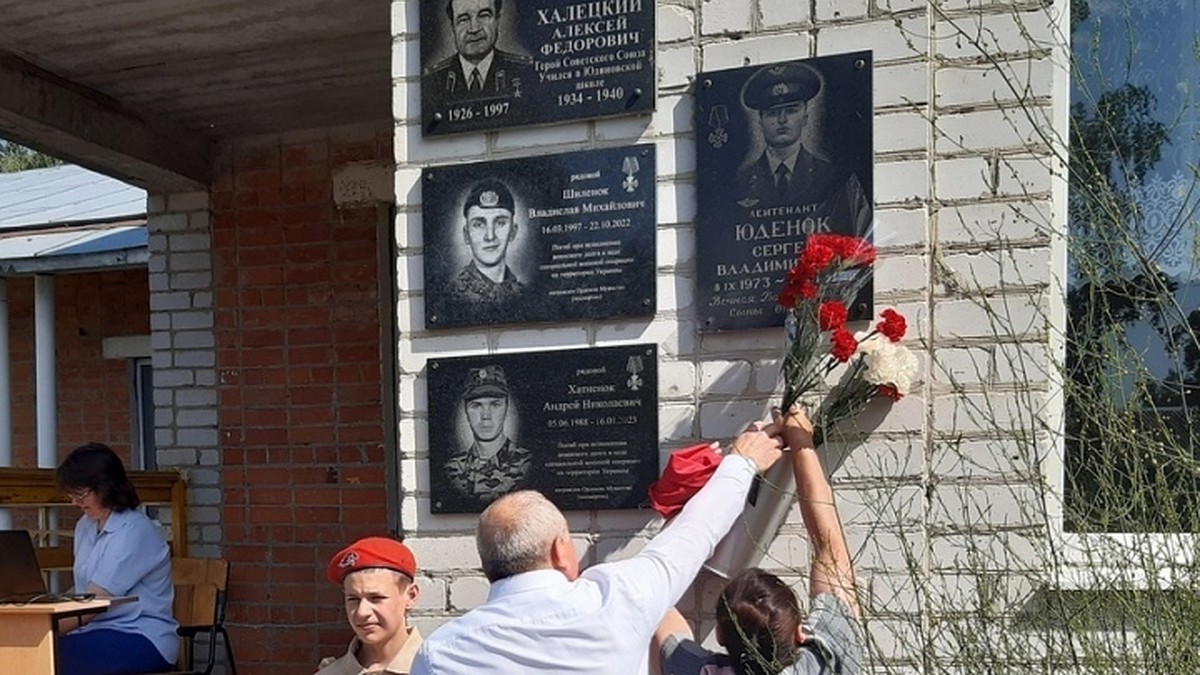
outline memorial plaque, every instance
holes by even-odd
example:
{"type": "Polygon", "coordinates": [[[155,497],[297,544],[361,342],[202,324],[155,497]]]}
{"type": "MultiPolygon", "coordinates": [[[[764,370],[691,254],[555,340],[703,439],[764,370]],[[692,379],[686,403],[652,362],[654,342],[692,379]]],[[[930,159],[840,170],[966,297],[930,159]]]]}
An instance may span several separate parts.
{"type": "Polygon", "coordinates": [[[426,135],[439,135],[651,111],[655,104],[655,3],[651,0],[593,0],[570,3],[557,0],[421,0],[422,127],[426,135]]]}
{"type": "MultiPolygon", "coordinates": [[[[785,315],[776,300],[788,271],[804,247],[808,235],[814,232],[869,236],[873,217],[872,114],[872,59],[870,51],[703,73],[697,77],[697,172],[698,176],[697,255],[698,314],[702,331],[782,326],[785,315]]],[[[873,287],[868,283],[851,309],[854,318],[870,317],[873,287]]]]}
{"type": "Polygon", "coordinates": [[[521,489],[538,489],[563,510],[633,509],[645,500],[649,486],[659,475],[656,346],[646,344],[615,347],[434,359],[427,362],[431,507],[434,513],[477,513],[501,495],[521,489]]]}
{"type": "Polygon", "coordinates": [[[653,144],[426,169],[423,173],[424,281],[426,292],[426,324],[428,328],[653,315],[656,307],[655,280],[655,157],[653,144]]]}

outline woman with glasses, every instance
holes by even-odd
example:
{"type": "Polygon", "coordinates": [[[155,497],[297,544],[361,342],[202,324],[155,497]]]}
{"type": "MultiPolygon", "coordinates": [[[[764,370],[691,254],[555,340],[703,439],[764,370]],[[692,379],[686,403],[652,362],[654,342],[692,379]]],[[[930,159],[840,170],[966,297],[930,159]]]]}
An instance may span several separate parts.
{"type": "Polygon", "coordinates": [[[106,444],[90,443],[73,450],[57,469],[57,482],[83,514],[74,531],[74,591],[104,597],[136,596],[138,600],[116,606],[100,614],[60,621],[57,675],[116,675],[170,670],[178,655],[177,624],[172,614],[173,590],[169,549],[156,524],[137,508],[141,503],[119,457],[106,444]]]}

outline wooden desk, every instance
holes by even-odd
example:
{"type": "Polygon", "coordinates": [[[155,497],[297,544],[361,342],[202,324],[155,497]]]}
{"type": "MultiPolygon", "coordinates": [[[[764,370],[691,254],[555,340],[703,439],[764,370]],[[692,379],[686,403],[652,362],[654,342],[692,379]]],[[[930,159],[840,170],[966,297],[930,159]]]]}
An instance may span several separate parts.
{"type": "Polygon", "coordinates": [[[54,603],[16,605],[0,603],[0,662],[5,672],[33,675],[55,675],[55,624],[58,619],[102,612],[112,606],[134,601],[137,597],[121,597],[78,602],[74,601],[54,603]]]}

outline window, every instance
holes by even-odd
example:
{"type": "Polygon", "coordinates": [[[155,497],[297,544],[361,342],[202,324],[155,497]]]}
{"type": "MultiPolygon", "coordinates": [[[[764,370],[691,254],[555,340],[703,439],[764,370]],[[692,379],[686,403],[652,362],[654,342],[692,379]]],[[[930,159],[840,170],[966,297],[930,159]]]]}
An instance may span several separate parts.
{"type": "Polygon", "coordinates": [[[1200,70],[1200,7],[1196,3],[1159,0],[1071,0],[1071,47],[1073,55],[1070,118],[1070,153],[1066,371],[1064,377],[1066,447],[1064,529],[1077,532],[1200,532],[1200,478],[1196,462],[1200,448],[1200,282],[1200,70]]]}
{"type": "Polygon", "coordinates": [[[150,339],[148,335],[108,337],[104,339],[102,348],[103,358],[124,360],[128,365],[129,381],[131,468],[155,471],[157,467],[157,452],[154,426],[153,373],[150,355],[150,339]]]}
{"type": "Polygon", "coordinates": [[[133,399],[135,426],[134,433],[137,440],[137,454],[141,461],[141,468],[147,470],[157,470],[157,460],[154,423],[153,374],[151,360],[147,358],[132,359],[133,377],[133,399]]]}

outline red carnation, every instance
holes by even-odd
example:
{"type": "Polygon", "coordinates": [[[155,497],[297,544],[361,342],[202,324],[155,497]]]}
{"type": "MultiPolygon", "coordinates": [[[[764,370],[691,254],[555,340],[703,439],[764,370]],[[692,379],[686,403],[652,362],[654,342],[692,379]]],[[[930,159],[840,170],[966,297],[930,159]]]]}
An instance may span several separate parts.
{"type": "Polygon", "coordinates": [[[904,336],[906,332],[906,320],[904,316],[892,309],[886,309],[880,314],[883,320],[877,323],[876,328],[883,335],[893,342],[899,342],[904,336]]]}
{"type": "Polygon", "coordinates": [[[830,249],[837,253],[840,249],[840,235],[815,233],[808,236],[806,243],[806,247],[822,246],[830,249]]]}
{"type": "Polygon", "coordinates": [[[778,304],[785,309],[792,309],[796,307],[799,297],[799,291],[797,287],[787,283],[780,293],[778,299],[778,304]]]}
{"type": "Polygon", "coordinates": [[[844,235],[833,235],[836,237],[835,242],[835,249],[840,257],[847,260],[853,257],[855,252],[858,248],[858,243],[856,238],[844,235]]]}
{"type": "Polygon", "coordinates": [[[808,236],[807,247],[824,247],[833,251],[835,258],[840,260],[852,266],[860,265],[864,266],[873,264],[877,256],[874,246],[866,238],[845,235],[829,234],[815,234],[808,236]]]}
{"type": "Polygon", "coordinates": [[[810,281],[806,280],[799,284],[798,289],[801,296],[806,299],[813,299],[817,297],[818,291],[818,287],[810,281]]]}
{"type": "Polygon", "coordinates": [[[857,349],[858,344],[852,333],[844,328],[839,328],[832,333],[831,340],[831,355],[840,362],[846,362],[853,356],[857,349]]]}
{"type": "Polygon", "coordinates": [[[852,262],[857,265],[866,266],[872,265],[876,261],[877,253],[875,247],[870,242],[865,239],[859,238],[851,238],[852,241],[851,248],[844,257],[847,260],[852,262]]]}
{"type": "Polygon", "coordinates": [[[848,319],[848,310],[842,301],[838,300],[831,300],[821,304],[819,310],[819,326],[822,331],[832,330],[842,328],[846,323],[848,319]]]}
{"type": "Polygon", "coordinates": [[[835,250],[829,247],[818,244],[815,245],[810,242],[806,247],[803,252],[800,259],[800,265],[805,273],[812,275],[816,275],[830,266],[836,258],[836,254],[835,250]]]}
{"type": "Polygon", "coordinates": [[[899,401],[904,397],[894,386],[887,384],[882,384],[877,386],[877,395],[888,398],[894,401],[899,401]]]}

